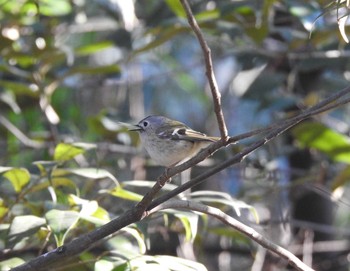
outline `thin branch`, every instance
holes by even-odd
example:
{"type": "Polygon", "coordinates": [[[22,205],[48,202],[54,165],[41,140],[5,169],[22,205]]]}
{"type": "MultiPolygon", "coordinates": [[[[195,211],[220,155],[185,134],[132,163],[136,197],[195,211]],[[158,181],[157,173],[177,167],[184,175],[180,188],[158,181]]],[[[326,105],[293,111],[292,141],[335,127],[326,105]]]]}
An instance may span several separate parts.
{"type": "Polygon", "coordinates": [[[218,87],[213,68],[212,58],[211,55],[211,51],[205,40],[200,28],[193,14],[190,6],[187,0],[180,0],[181,3],[186,13],[189,24],[196,36],[202,49],[205,61],[206,73],[211,91],[213,99],[214,107],[214,111],[216,115],[221,136],[222,140],[226,141],[228,138],[228,133],[223,114],[221,106],[221,95],[219,91],[218,87]]]}
{"type": "Polygon", "coordinates": [[[11,133],[21,142],[26,146],[37,149],[37,148],[41,148],[45,146],[47,145],[43,143],[38,141],[33,140],[28,137],[20,130],[14,125],[6,118],[4,116],[0,115],[0,124],[2,125],[11,133]]]}
{"type": "Polygon", "coordinates": [[[199,203],[191,201],[176,200],[172,200],[164,203],[155,208],[151,213],[161,210],[166,209],[172,208],[179,209],[185,209],[199,212],[207,214],[214,217],[218,219],[225,224],[237,230],[267,249],[275,253],[281,257],[285,259],[293,266],[298,270],[307,271],[312,271],[313,269],[308,266],[304,263],[291,252],[276,244],[269,240],[252,228],[244,224],[223,212],[219,209],[212,207],[199,203]]]}

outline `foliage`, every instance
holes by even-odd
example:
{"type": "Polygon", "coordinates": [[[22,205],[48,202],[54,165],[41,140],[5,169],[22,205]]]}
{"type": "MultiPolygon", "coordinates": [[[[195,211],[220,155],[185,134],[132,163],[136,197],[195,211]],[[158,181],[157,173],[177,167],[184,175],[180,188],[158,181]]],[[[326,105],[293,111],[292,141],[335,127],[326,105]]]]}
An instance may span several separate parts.
{"type": "MultiPolygon", "coordinates": [[[[166,115],[185,122],[193,128],[214,135],[217,129],[203,67],[201,51],[188,26],[183,9],[178,1],[134,1],[102,1],[28,0],[12,1],[0,0],[1,33],[0,38],[0,160],[0,252],[1,267],[15,266],[110,221],[141,199],[159,172],[158,168],[140,158],[137,135],[130,133],[114,120],[133,121],[150,114],[166,115]]],[[[213,53],[216,74],[221,92],[225,117],[231,135],[267,126],[308,106],[349,84],[349,69],[346,19],[350,13],[346,1],[281,1],[275,0],[245,1],[192,1],[191,5],[213,53]]],[[[344,199],[348,197],[349,173],[349,120],[347,106],[322,115],[312,121],[303,123],[275,142],[257,152],[238,168],[228,169],[207,183],[205,188],[219,192],[194,191],[190,196],[195,200],[216,206],[250,223],[286,220],[279,213],[293,213],[287,208],[294,203],[294,190],[304,184],[318,188],[321,182],[324,197],[328,198],[343,191],[344,199]]],[[[155,270],[209,270],[210,257],[203,256],[207,247],[215,247],[210,238],[250,252],[247,261],[251,267],[255,250],[249,240],[199,214],[169,210],[156,215],[150,220],[126,227],[93,250],[82,253],[76,270],[155,270]],[[155,239],[159,230],[170,238],[176,234],[178,242],[193,244],[198,260],[206,265],[173,256],[174,249],[160,247],[165,238],[155,239]]],[[[341,203],[333,221],[328,225],[334,231],[339,227],[348,227],[348,204],[341,203]]],[[[219,163],[242,147],[238,145],[215,155],[213,162],[219,163]]],[[[283,232],[279,226],[267,223],[267,227],[277,235],[277,241],[283,243],[283,232]]],[[[177,184],[167,184],[164,189],[171,189],[177,184]]]]}

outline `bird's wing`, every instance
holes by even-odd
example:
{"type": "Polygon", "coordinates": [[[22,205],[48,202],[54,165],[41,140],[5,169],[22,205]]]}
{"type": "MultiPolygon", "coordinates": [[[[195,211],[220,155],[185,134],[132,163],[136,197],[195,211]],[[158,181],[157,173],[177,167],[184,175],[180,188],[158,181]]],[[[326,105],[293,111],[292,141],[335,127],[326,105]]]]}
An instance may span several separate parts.
{"type": "Polygon", "coordinates": [[[164,129],[160,132],[157,132],[157,136],[160,138],[165,139],[177,140],[198,141],[210,141],[214,142],[220,139],[216,137],[210,137],[201,132],[195,131],[187,127],[180,126],[182,127],[173,127],[170,129],[164,129]]]}

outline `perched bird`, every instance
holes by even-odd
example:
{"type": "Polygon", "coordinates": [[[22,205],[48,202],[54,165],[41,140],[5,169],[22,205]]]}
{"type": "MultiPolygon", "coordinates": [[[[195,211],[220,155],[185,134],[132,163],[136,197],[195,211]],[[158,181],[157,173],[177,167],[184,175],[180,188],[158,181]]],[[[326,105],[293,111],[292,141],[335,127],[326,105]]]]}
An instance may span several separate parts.
{"type": "Polygon", "coordinates": [[[133,125],[130,131],[137,131],[140,135],[141,141],[151,158],[160,165],[168,167],[172,167],[179,163],[189,159],[196,155],[199,151],[214,142],[219,140],[219,137],[212,137],[208,136],[203,133],[193,130],[181,122],[177,121],[161,116],[148,116],[140,121],[137,125],[133,125]]]}

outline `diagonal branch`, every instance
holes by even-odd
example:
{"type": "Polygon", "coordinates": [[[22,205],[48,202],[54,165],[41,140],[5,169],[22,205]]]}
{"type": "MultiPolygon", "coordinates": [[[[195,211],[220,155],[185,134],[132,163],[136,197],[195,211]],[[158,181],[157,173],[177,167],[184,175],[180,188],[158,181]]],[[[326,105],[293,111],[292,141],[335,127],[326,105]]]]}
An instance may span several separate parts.
{"type": "Polygon", "coordinates": [[[245,235],[270,251],[275,253],[285,259],[293,266],[298,270],[307,271],[312,271],[313,269],[308,266],[304,263],[292,253],[286,249],[274,243],[262,235],[252,228],[246,225],[221,211],[220,209],[202,204],[197,202],[180,200],[170,200],[160,205],[150,212],[152,213],[160,210],[172,208],[179,209],[184,209],[204,213],[216,218],[225,224],[235,229],[245,235]]]}

